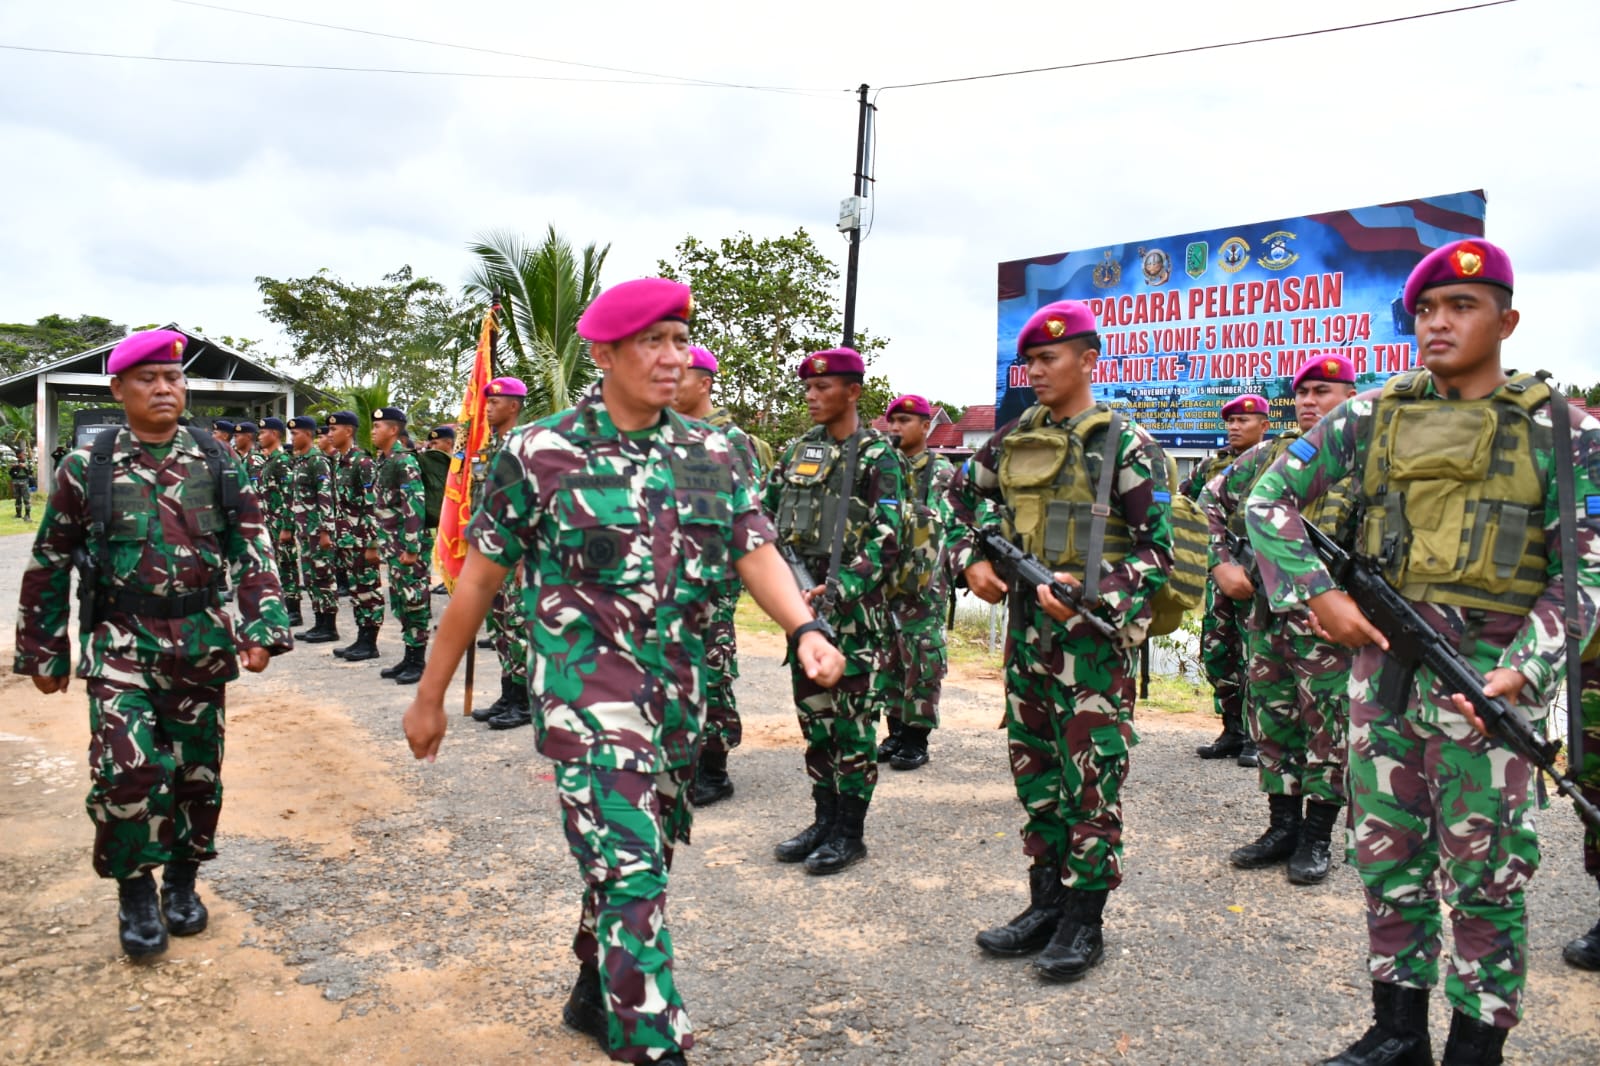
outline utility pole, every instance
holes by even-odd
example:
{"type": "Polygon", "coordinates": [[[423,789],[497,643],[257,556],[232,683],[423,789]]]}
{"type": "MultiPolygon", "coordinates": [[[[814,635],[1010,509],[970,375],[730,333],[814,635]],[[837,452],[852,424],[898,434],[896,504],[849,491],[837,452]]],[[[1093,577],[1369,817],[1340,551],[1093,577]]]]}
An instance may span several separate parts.
{"type": "Polygon", "coordinates": [[[853,195],[841,205],[839,230],[849,232],[849,248],[846,279],[843,333],[843,346],[855,347],[855,308],[861,234],[861,219],[863,200],[868,194],[868,184],[872,179],[867,173],[869,165],[869,132],[873,107],[868,101],[869,86],[864,83],[859,86],[858,133],[855,158],[853,195]]]}

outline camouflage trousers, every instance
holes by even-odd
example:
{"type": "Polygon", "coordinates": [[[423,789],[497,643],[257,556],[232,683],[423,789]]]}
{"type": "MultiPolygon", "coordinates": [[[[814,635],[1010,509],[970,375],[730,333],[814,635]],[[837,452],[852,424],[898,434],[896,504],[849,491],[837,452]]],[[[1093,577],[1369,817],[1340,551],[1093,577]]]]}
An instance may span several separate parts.
{"type": "Polygon", "coordinates": [[[302,597],[302,586],[299,546],[296,538],[291,535],[288,540],[274,539],[273,543],[275,560],[285,601],[299,601],[302,597]]]}
{"type": "Polygon", "coordinates": [[[1006,652],[1007,737],[1014,788],[1027,816],[1021,833],[1025,853],[1036,862],[1058,863],[1065,887],[1087,891],[1116,889],[1121,883],[1122,827],[1120,792],[1129,768],[1129,752],[1138,740],[1131,723],[1135,705],[1134,652],[1120,649],[1092,634],[1080,635],[1077,626],[1061,627],[1037,608],[1013,613],[1006,652]],[[1040,625],[1049,627],[1048,642],[1041,639],[1040,625]]]}
{"type": "Polygon", "coordinates": [[[555,777],[567,841],[585,882],[580,922],[572,947],[580,962],[597,965],[606,1006],[608,1050],[612,1059],[643,1064],[677,1049],[691,1049],[695,1039],[674,979],[672,939],[666,927],[666,895],[674,842],[688,842],[692,811],[683,790],[693,771],[685,767],[654,775],[634,771],[605,769],[577,763],[557,763],[555,777]]]}
{"type": "Polygon", "coordinates": [[[313,612],[331,613],[337,611],[337,587],[335,573],[337,550],[331,547],[321,548],[316,537],[307,538],[297,534],[296,541],[297,555],[301,562],[304,589],[309,597],[313,612]]]}
{"type": "Polygon", "coordinates": [[[431,538],[425,538],[424,547],[416,562],[408,565],[401,562],[400,553],[391,546],[385,548],[390,611],[402,627],[403,643],[408,647],[423,647],[427,645],[431,621],[431,570],[432,548],[431,538]]]}
{"type": "Polygon", "coordinates": [[[11,487],[16,510],[16,517],[23,517],[31,514],[31,496],[27,482],[13,482],[11,487]]]}
{"type": "Polygon", "coordinates": [[[944,619],[941,613],[927,618],[905,620],[894,653],[894,665],[884,673],[895,681],[885,692],[884,714],[908,726],[935,730],[939,723],[939,703],[942,691],[942,682],[948,670],[948,652],[944,619]]]}
{"type": "Polygon", "coordinates": [[[352,598],[354,619],[358,627],[381,627],[384,617],[379,567],[377,563],[367,561],[363,547],[338,544],[335,549],[334,563],[336,570],[346,574],[352,598]]]}
{"type": "MultiPolygon", "coordinates": [[[[806,744],[804,759],[807,773],[815,784],[825,790],[870,801],[878,778],[876,726],[883,695],[876,689],[888,676],[879,672],[848,674],[832,689],[822,688],[791,661],[791,676],[800,729],[806,744]]],[[[870,653],[841,638],[841,649],[848,657],[870,653]]]]}
{"type": "Polygon", "coordinates": [[[742,723],[737,710],[734,687],[738,674],[736,631],[734,619],[742,584],[733,582],[719,593],[713,609],[713,617],[705,636],[704,674],[706,687],[706,712],[702,735],[703,751],[724,753],[738,747],[742,738],[742,723]]]}
{"type": "Polygon", "coordinates": [[[1214,691],[1214,709],[1228,727],[1244,731],[1245,683],[1245,639],[1249,602],[1235,601],[1222,594],[1212,581],[1207,580],[1204,609],[1201,621],[1200,654],[1202,668],[1214,691]]]}
{"type": "Polygon", "coordinates": [[[522,570],[518,566],[511,571],[493,599],[488,619],[488,627],[503,674],[525,685],[528,683],[529,661],[528,625],[523,596],[522,570]]]}
{"type": "Polygon", "coordinates": [[[1365,885],[1369,939],[1369,969],[1374,980],[1414,987],[1437,985],[1442,939],[1441,902],[1450,915],[1454,950],[1445,993],[1455,1010],[1505,1029],[1519,1021],[1526,977],[1527,937],[1524,890],[1539,865],[1540,853],[1532,817],[1533,771],[1528,761],[1482,736],[1452,710],[1442,710],[1437,725],[1420,720],[1419,687],[1428,705],[1449,708],[1448,696],[1431,679],[1420,676],[1410,686],[1402,708],[1386,707],[1376,698],[1384,671],[1395,669],[1380,650],[1370,646],[1357,653],[1352,664],[1349,767],[1352,838],[1349,859],[1365,885]]]}
{"type": "MultiPolygon", "coordinates": [[[[1600,660],[1582,663],[1581,674],[1582,684],[1581,707],[1583,738],[1583,759],[1575,778],[1585,796],[1593,803],[1600,804],[1600,660]]],[[[1600,879],[1600,833],[1590,828],[1584,836],[1584,864],[1586,872],[1600,879]]]]}
{"type": "Polygon", "coordinates": [[[1247,704],[1250,736],[1258,743],[1260,791],[1272,795],[1302,796],[1329,805],[1345,804],[1345,758],[1348,723],[1348,691],[1350,651],[1303,632],[1281,615],[1266,615],[1271,628],[1249,631],[1249,697],[1247,704]]]}
{"type": "Polygon", "coordinates": [[[225,688],[222,684],[173,687],[169,674],[148,672],[141,687],[106,678],[87,678],[91,734],[89,750],[91,785],[85,807],[96,828],[92,864],[100,877],[125,879],[169,861],[211,859],[222,800],[221,766],[223,754],[225,688]]]}

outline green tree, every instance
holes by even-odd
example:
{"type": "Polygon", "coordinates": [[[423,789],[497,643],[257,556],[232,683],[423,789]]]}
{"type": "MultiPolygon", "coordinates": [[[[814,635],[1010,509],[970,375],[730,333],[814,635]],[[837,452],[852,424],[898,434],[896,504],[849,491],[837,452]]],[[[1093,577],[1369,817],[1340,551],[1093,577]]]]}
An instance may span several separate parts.
{"type": "Polygon", "coordinates": [[[34,405],[16,406],[0,403],[0,442],[10,447],[20,455],[25,452],[31,455],[33,451],[32,443],[35,435],[34,405]]]}
{"type": "Polygon", "coordinates": [[[526,413],[535,418],[568,408],[597,375],[586,344],[575,330],[579,318],[600,290],[600,274],[610,246],[599,248],[591,242],[579,254],[551,225],[536,245],[509,231],[491,231],[469,247],[479,259],[466,284],[466,293],[486,305],[497,297],[501,302],[500,339],[503,354],[495,370],[521,378],[529,388],[526,413]]]}
{"type": "MultiPolygon", "coordinates": [[[[742,231],[713,245],[689,235],[676,247],[673,260],[658,263],[662,275],[691,284],[695,299],[693,339],[713,351],[719,360],[717,400],[728,407],[741,427],[778,445],[810,426],[795,372],[799,360],[809,352],[836,346],[843,332],[839,269],[821,251],[803,227],[791,235],[759,240],[742,231]]],[[[887,379],[869,376],[861,405],[863,417],[872,418],[882,413],[891,397],[887,379]]],[[[855,345],[869,367],[888,342],[858,330],[855,345]]]]}
{"type": "Polygon", "coordinates": [[[100,316],[82,315],[72,319],[61,315],[46,315],[32,325],[0,323],[0,376],[7,376],[123,338],[128,332],[127,327],[100,316]]]}

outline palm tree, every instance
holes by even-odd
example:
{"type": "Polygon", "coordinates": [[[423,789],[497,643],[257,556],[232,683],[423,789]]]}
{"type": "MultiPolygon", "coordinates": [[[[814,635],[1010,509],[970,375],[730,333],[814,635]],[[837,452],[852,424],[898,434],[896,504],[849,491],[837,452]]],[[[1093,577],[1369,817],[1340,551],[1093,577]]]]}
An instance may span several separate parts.
{"type": "Polygon", "coordinates": [[[347,409],[358,415],[357,444],[370,454],[374,452],[371,436],[371,421],[374,412],[390,404],[390,380],[387,373],[380,373],[373,384],[353,387],[339,394],[347,409]]]}
{"type": "Polygon", "coordinates": [[[32,452],[31,444],[35,432],[34,409],[31,404],[18,407],[7,404],[0,404],[0,442],[10,446],[20,457],[25,451],[32,452]]]}
{"type": "Polygon", "coordinates": [[[500,335],[505,347],[504,368],[524,380],[529,390],[526,412],[535,418],[566,409],[597,374],[586,344],[575,331],[578,319],[599,291],[599,275],[610,246],[587,245],[580,255],[550,225],[542,241],[534,246],[510,231],[492,231],[470,247],[479,260],[466,285],[468,295],[486,302],[499,297],[502,304],[500,335]]]}

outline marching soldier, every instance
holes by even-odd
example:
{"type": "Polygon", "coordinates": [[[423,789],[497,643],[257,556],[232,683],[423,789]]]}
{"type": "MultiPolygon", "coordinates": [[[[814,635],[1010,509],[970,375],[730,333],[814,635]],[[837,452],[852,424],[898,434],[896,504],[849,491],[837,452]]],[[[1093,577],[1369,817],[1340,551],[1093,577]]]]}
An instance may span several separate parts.
{"type": "MultiPolygon", "coordinates": [[[[1564,668],[1566,630],[1555,448],[1572,447],[1577,500],[1600,500],[1600,423],[1583,416],[1570,443],[1553,435],[1550,390],[1540,379],[1502,370],[1501,347],[1517,326],[1510,257],[1486,240],[1470,239],[1448,244],[1423,257],[1402,290],[1405,309],[1414,314],[1421,367],[1341,404],[1289,448],[1258,482],[1247,504],[1247,521],[1268,599],[1275,611],[1308,607],[1329,637],[1356,650],[1351,672],[1348,771],[1352,858],[1366,892],[1375,1024],[1331,1064],[1433,1062],[1428,1023],[1429,990],[1438,982],[1442,918],[1450,918],[1454,955],[1445,991],[1453,1011],[1444,1061],[1453,1065],[1500,1063],[1506,1034],[1520,1019],[1528,949],[1524,891],[1541,858],[1531,811],[1537,774],[1527,760],[1489,737],[1465,696],[1442,689],[1429,673],[1408,671],[1383,654],[1388,643],[1349,596],[1334,585],[1305,537],[1302,511],[1347,477],[1356,513],[1356,553],[1375,561],[1398,592],[1487,678],[1483,692],[1519,705],[1535,720],[1544,715],[1564,668]]],[[[1600,599],[1600,517],[1592,509],[1574,518],[1579,580],[1572,622],[1585,642],[1595,631],[1600,599]]]]}
{"type": "Polygon", "coordinates": [[[877,780],[876,721],[888,684],[883,634],[890,630],[884,581],[900,557],[900,503],[906,492],[904,463],[888,440],[864,423],[857,410],[865,366],[856,350],[841,348],[812,353],[797,367],[814,427],[790,444],[768,478],[763,506],[775,519],[779,543],[795,553],[818,584],[805,592],[807,602],[833,626],[847,663],[843,679],[831,688],[820,686],[795,661],[791,665],[794,699],[806,744],[805,765],[813,784],[815,815],[811,824],[774,848],[778,862],[803,862],[809,874],[834,874],[865,858],[864,823],[877,780]]]}
{"type": "Polygon", "coordinates": [[[23,458],[19,458],[7,469],[16,511],[15,517],[31,519],[31,486],[33,474],[30,464],[23,458]]]}
{"type": "Polygon", "coordinates": [[[844,663],[798,594],[771,542],[772,528],[722,434],[668,410],[686,361],[689,288],[663,278],[616,285],[597,298],[577,324],[603,376],[575,406],[510,434],[489,473],[489,487],[467,533],[471,545],[424,677],[403,724],[415,756],[432,760],[446,729],[443,690],[511,567],[526,565],[533,593],[532,641],[540,664],[534,677],[538,750],[556,762],[555,779],[569,844],[587,884],[574,950],[581,968],[562,1016],[567,1024],[596,1038],[615,1061],[680,1066],[694,1039],[673,972],[673,943],[665,924],[668,880],[675,843],[688,840],[693,807],[685,802],[705,694],[704,638],[714,599],[731,568],[745,581],[758,602],[790,635],[791,654],[818,685],[837,680],[844,663]]]}
{"type": "MultiPolygon", "coordinates": [[[[730,576],[717,598],[710,628],[706,635],[707,702],[705,727],[691,798],[695,807],[708,806],[731,796],[735,790],[727,771],[728,755],[742,740],[742,725],[736,706],[733,681],[738,677],[737,645],[734,619],[741,588],[738,576],[730,576]]],[[[748,435],[736,425],[726,407],[713,407],[711,397],[712,382],[720,367],[715,355],[702,346],[690,346],[688,367],[682,377],[672,406],[680,415],[707,423],[723,433],[752,485],[760,485],[764,472],[748,435]]]]}
{"type": "Polygon", "coordinates": [[[355,432],[360,420],[354,412],[346,410],[327,416],[329,442],[335,453],[333,485],[335,512],[334,550],[337,571],[348,575],[358,636],[353,644],[334,650],[333,655],[350,663],[378,657],[376,639],[384,617],[377,558],[379,534],[375,520],[376,496],[376,466],[371,456],[355,444],[355,432]]]}
{"type": "MultiPolygon", "coordinates": [[[[1245,621],[1249,603],[1242,604],[1219,590],[1214,579],[1207,580],[1204,609],[1201,619],[1200,653],[1202,666],[1213,688],[1215,712],[1222,718],[1223,732],[1211,743],[1195,749],[1202,759],[1237,758],[1241,765],[1256,766],[1256,752],[1244,719],[1246,697],[1245,656],[1245,621]]],[[[1245,394],[1225,403],[1220,412],[1227,431],[1228,445],[1205,464],[1198,466],[1180,490],[1192,500],[1197,500],[1205,486],[1246,451],[1261,442],[1269,425],[1269,402],[1258,394],[1245,394]]]]}
{"type": "Polygon", "coordinates": [[[1058,301],[1039,309],[1023,327],[1016,345],[1039,404],[997,431],[954,479],[949,493],[954,520],[963,527],[952,539],[952,554],[973,593],[993,604],[1012,594],[1006,649],[1007,729],[1015,789],[1027,815],[1021,836],[1030,860],[1030,906],[1011,921],[976,936],[981,949],[1004,958],[1036,954],[1035,969],[1048,981],[1071,981],[1082,977],[1103,958],[1103,913],[1109,894],[1121,884],[1121,789],[1137,737],[1133,729],[1135,648],[1146,636],[1152,596],[1165,584],[1172,565],[1171,495],[1160,487],[1165,456],[1142,427],[1093,400],[1091,385],[1100,345],[1093,311],[1080,301],[1058,301]],[[981,499],[999,505],[1024,549],[1049,565],[1059,580],[1080,588],[1094,613],[1117,630],[1117,641],[1108,640],[1044,586],[1011,589],[980,554],[972,538],[981,499]]]}
{"type": "Polygon", "coordinates": [[[209,915],[194,886],[200,862],[215,857],[215,836],[220,809],[225,685],[244,669],[264,670],[271,654],[292,648],[259,506],[237,463],[203,436],[178,425],[188,397],[181,360],[186,338],[173,330],[136,332],[118,344],[108,359],[111,393],[126,411],[126,427],[103,430],[93,445],[68,454],[57,475],[22,583],[14,667],[44,693],[64,692],[69,684],[68,596],[71,566],[81,569],[79,670],[89,696],[91,787],[86,805],[96,827],[93,861],[98,875],[118,881],[120,942],[125,954],[137,958],[164,952],[169,938],[203,932],[209,915]],[[221,608],[219,579],[230,562],[238,569],[240,622],[236,627],[221,608]],[[164,867],[159,900],[152,870],[164,867]]]}
{"type": "MultiPolygon", "coordinates": [[[[1587,800],[1600,806],[1600,660],[1591,658],[1582,665],[1581,713],[1583,726],[1583,762],[1574,775],[1587,800]]],[[[1592,929],[1565,945],[1563,956],[1567,963],[1581,969],[1600,972],[1600,920],[1592,929]]],[[[1600,884],[1600,833],[1586,827],[1583,845],[1584,870],[1600,884]]]]}
{"type": "Polygon", "coordinates": [[[309,644],[338,641],[335,532],[336,512],[334,497],[333,466],[319,443],[327,438],[317,420],[309,416],[297,416],[289,421],[294,452],[286,492],[294,551],[301,561],[305,587],[313,610],[313,627],[296,635],[296,639],[309,644]]]}
{"type": "MultiPolygon", "coordinates": [[[[490,639],[496,651],[501,670],[501,695],[498,700],[471,713],[474,720],[486,722],[494,730],[512,729],[531,724],[532,716],[528,692],[529,650],[522,592],[522,570],[513,567],[503,587],[496,596],[489,617],[490,639]]],[[[481,459],[473,462],[474,498],[481,500],[486,489],[486,474],[511,431],[517,426],[527,395],[526,384],[513,376],[493,379],[486,387],[485,416],[489,429],[481,459]]]]}
{"type": "Polygon", "coordinates": [[[915,770],[928,762],[928,736],[938,725],[938,707],[948,660],[945,625],[950,585],[945,537],[952,526],[947,492],[956,470],[947,460],[928,451],[926,443],[933,409],[924,397],[908,394],[893,399],[887,411],[891,440],[908,462],[908,500],[926,519],[927,542],[902,544],[902,553],[920,553],[919,567],[926,567],[930,578],[925,591],[915,599],[895,605],[899,626],[894,653],[897,662],[890,672],[900,683],[889,690],[888,737],[878,748],[877,758],[897,770],[915,770]]]}
{"type": "Polygon", "coordinates": [[[261,501],[291,626],[303,625],[299,558],[293,532],[293,520],[290,507],[290,483],[294,462],[291,454],[283,445],[288,430],[285,422],[275,417],[268,417],[262,420],[259,442],[261,460],[256,482],[261,501]]]}
{"type": "MultiPolygon", "coordinates": [[[[1256,869],[1287,861],[1290,882],[1316,885],[1326,878],[1331,868],[1331,834],[1345,800],[1344,772],[1350,656],[1348,649],[1321,639],[1304,611],[1276,615],[1257,595],[1259,575],[1246,569],[1230,550],[1229,533],[1247,542],[1243,505],[1256,481],[1287,448],[1324,415],[1354,394],[1355,370],[1349,359],[1332,353],[1308,360],[1293,380],[1298,428],[1248,450],[1205,488],[1199,502],[1210,526],[1214,557],[1212,579],[1225,597],[1244,608],[1247,620],[1247,727],[1260,752],[1259,783],[1269,802],[1269,827],[1256,841],[1232,851],[1230,861],[1239,868],[1256,869]]],[[[1340,541],[1347,539],[1348,485],[1336,485],[1306,513],[1324,532],[1340,541]]]]}
{"type": "Polygon", "coordinates": [[[416,684],[424,669],[431,614],[429,583],[432,537],[426,526],[425,489],[417,459],[409,449],[396,446],[406,426],[406,413],[397,408],[383,407],[373,414],[372,439],[378,454],[375,520],[382,537],[381,553],[387,562],[391,612],[401,624],[405,652],[401,662],[379,673],[401,685],[416,684]]]}

